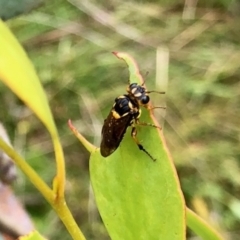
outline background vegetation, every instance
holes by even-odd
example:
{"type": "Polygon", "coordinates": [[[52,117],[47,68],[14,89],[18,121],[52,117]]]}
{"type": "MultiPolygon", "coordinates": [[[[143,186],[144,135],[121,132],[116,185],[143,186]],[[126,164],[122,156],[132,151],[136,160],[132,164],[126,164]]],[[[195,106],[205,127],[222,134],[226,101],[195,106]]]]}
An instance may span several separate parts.
{"type": "MultiPolygon", "coordinates": [[[[125,51],[131,54],[139,63],[149,89],[164,90],[156,88],[156,49],[160,46],[160,56],[164,56],[160,62],[159,67],[165,66],[159,76],[164,82],[166,96],[160,98],[153,96],[155,106],[167,105],[167,110],[159,115],[159,120],[164,127],[164,133],[177,168],[187,205],[212,224],[228,239],[236,239],[240,234],[240,152],[239,148],[240,134],[239,122],[240,112],[240,69],[240,40],[239,21],[240,5],[239,1],[214,0],[197,2],[193,0],[179,1],[123,1],[117,0],[103,1],[53,0],[30,13],[8,21],[9,26],[26,50],[36,69],[48,96],[64,149],[67,168],[67,183],[66,190],[67,200],[74,216],[88,239],[109,239],[95,208],[89,189],[88,154],[68,129],[67,120],[71,118],[80,131],[95,145],[99,145],[102,124],[109,111],[116,96],[125,92],[128,76],[128,70],[124,63],[113,56],[111,51],[125,51]],[[164,76],[165,70],[169,76],[164,76]]],[[[24,156],[50,185],[55,172],[55,164],[52,146],[48,133],[36,117],[4,86],[0,84],[1,107],[0,118],[6,127],[16,149],[24,156]]],[[[33,218],[38,230],[51,239],[70,239],[64,227],[44,199],[19,171],[19,178],[13,186],[33,218]]],[[[194,239],[193,234],[188,232],[189,239],[194,239]]]]}

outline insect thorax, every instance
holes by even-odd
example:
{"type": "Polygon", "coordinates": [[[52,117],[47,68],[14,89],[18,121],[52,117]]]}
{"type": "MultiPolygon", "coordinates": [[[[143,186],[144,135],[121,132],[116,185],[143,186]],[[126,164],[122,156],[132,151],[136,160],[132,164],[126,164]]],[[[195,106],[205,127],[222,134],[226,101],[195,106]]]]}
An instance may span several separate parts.
{"type": "Polygon", "coordinates": [[[115,102],[112,109],[113,116],[117,119],[128,115],[131,114],[133,118],[137,119],[140,115],[140,111],[139,107],[136,102],[133,102],[131,98],[127,95],[122,95],[115,99],[115,102]]]}

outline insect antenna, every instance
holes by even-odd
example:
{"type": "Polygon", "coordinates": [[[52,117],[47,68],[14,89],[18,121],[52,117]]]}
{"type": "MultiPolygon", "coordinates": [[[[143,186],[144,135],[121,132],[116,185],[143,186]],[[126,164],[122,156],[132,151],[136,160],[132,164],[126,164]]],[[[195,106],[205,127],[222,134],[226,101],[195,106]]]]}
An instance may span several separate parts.
{"type": "Polygon", "coordinates": [[[146,91],[146,93],[152,93],[165,94],[167,92],[154,91],[146,91]]]}
{"type": "Polygon", "coordinates": [[[155,109],[159,108],[162,109],[166,109],[166,107],[151,107],[147,109],[151,110],[155,109]]]}

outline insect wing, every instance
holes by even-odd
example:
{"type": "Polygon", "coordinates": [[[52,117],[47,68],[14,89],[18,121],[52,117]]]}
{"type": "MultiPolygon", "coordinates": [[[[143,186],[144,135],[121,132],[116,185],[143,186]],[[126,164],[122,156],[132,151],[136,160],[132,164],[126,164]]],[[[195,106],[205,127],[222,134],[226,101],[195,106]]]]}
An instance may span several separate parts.
{"type": "Polygon", "coordinates": [[[104,124],[102,130],[102,139],[100,147],[100,151],[102,156],[105,157],[109,156],[111,154],[117,149],[123,138],[127,128],[129,126],[132,119],[132,115],[130,114],[127,115],[123,117],[116,119],[113,115],[112,110],[104,122],[104,124]]]}

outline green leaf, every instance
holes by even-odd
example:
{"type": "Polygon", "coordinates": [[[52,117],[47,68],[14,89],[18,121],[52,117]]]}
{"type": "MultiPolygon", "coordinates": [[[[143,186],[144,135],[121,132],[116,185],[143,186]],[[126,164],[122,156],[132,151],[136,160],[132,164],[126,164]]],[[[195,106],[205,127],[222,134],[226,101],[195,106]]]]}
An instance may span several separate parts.
{"type": "MultiPolygon", "coordinates": [[[[92,152],[90,160],[90,172],[91,180],[97,203],[101,216],[110,235],[113,240],[124,239],[124,240],[149,239],[153,240],[155,239],[174,240],[185,239],[185,205],[176,172],[164,142],[162,134],[155,128],[147,126],[138,126],[139,133],[137,136],[147,151],[157,160],[154,162],[142,151],[140,151],[130,135],[130,128],[126,133],[124,138],[120,146],[113,154],[106,158],[101,157],[99,150],[92,152]]],[[[148,111],[144,110],[140,121],[144,122],[153,123],[148,111]]],[[[131,66],[132,72],[139,73],[133,66],[131,66]]],[[[131,60],[127,64],[131,64],[131,60]]]]}
{"type": "Polygon", "coordinates": [[[53,121],[51,112],[48,103],[48,101],[42,87],[37,75],[33,67],[26,54],[21,46],[3,22],[0,19],[0,79],[20,98],[31,108],[47,127],[47,128],[55,131],[55,125],[53,121]]]}
{"type": "Polygon", "coordinates": [[[50,133],[53,141],[57,164],[57,175],[54,182],[54,189],[61,198],[64,194],[65,176],[65,166],[62,149],[58,136],[58,134],[52,115],[51,111],[48,104],[48,101],[42,86],[34,69],[26,54],[21,46],[17,40],[10,31],[4,23],[0,19],[0,80],[4,82],[37,116],[43,123],[46,127],[50,133]]]}
{"type": "MultiPolygon", "coordinates": [[[[101,216],[112,239],[124,239],[128,240],[133,239],[165,239],[163,240],[185,239],[185,208],[181,192],[177,178],[159,137],[157,130],[150,127],[141,127],[141,132],[138,136],[144,146],[157,160],[154,163],[144,152],[140,151],[135,143],[131,138],[129,129],[119,148],[109,158],[103,158],[98,151],[91,155],[90,164],[91,179],[97,203],[101,216]]],[[[144,121],[151,122],[150,118],[144,113],[144,121]]]]}
{"type": "Polygon", "coordinates": [[[4,23],[0,19],[0,79],[21,99],[25,102],[45,125],[51,134],[55,152],[57,165],[57,175],[54,179],[53,185],[54,191],[51,190],[28,164],[28,163],[21,158],[11,147],[0,138],[0,148],[4,150],[15,162],[29,178],[32,182],[56,211],[71,235],[75,239],[85,239],[80,229],[79,229],[70,212],[64,198],[65,176],[65,166],[62,149],[58,136],[58,134],[48,103],[46,96],[34,69],[26,54],[16,39],[9,30],[4,23]]]}

